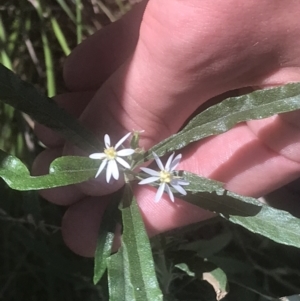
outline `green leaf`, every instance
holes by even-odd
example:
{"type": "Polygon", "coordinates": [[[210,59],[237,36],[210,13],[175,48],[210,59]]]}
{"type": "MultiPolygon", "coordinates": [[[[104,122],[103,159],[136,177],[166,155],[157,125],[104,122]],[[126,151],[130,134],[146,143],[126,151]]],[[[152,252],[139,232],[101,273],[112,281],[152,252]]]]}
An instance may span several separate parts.
{"type": "Polygon", "coordinates": [[[50,166],[50,174],[39,176],[31,176],[26,166],[17,158],[8,154],[1,150],[0,151],[0,176],[7,184],[10,188],[23,191],[30,190],[38,190],[69,185],[84,182],[94,177],[98,167],[98,163],[94,160],[84,157],[76,157],[69,156],[61,157],[53,161],[50,166]]]}
{"type": "Polygon", "coordinates": [[[10,70],[0,64],[0,100],[8,104],[16,109],[26,113],[32,117],[33,119],[46,126],[60,133],[63,137],[89,153],[97,152],[98,150],[103,148],[103,146],[94,136],[91,132],[78,123],[78,121],[62,109],[58,107],[56,103],[51,99],[43,95],[32,85],[22,80],[10,70]]]}
{"type": "Polygon", "coordinates": [[[99,282],[107,268],[107,259],[110,257],[115,233],[117,221],[117,214],[119,211],[118,207],[120,199],[118,192],[113,195],[111,200],[102,218],[102,220],[97,241],[97,245],[95,253],[94,274],[93,281],[95,285],[99,282]]]}
{"type": "Polygon", "coordinates": [[[216,294],[217,301],[223,299],[227,294],[229,290],[228,287],[228,280],[226,275],[224,271],[220,268],[211,262],[210,262],[205,259],[198,256],[193,256],[189,255],[185,260],[187,261],[184,263],[180,263],[175,265],[175,267],[185,272],[189,276],[193,278],[196,277],[201,280],[207,281],[213,288],[216,294]]]}
{"type": "MultiPolygon", "coordinates": [[[[235,284],[243,290],[238,292],[240,295],[250,297],[245,300],[257,300],[258,296],[262,296],[261,300],[278,300],[273,298],[275,297],[270,295],[270,293],[265,286],[261,281],[257,281],[257,271],[255,266],[252,261],[246,260],[244,256],[245,254],[245,246],[242,247],[242,255],[238,249],[238,247],[228,252],[223,253],[223,255],[217,255],[209,258],[209,262],[213,263],[219,267],[225,272],[229,282],[229,284],[235,284]],[[253,293],[254,297],[251,297],[253,293]]],[[[236,288],[235,286],[232,292],[236,294],[236,288]]],[[[247,257],[248,256],[254,255],[247,253],[247,257]]]]}
{"type": "Polygon", "coordinates": [[[150,243],[141,217],[137,203],[132,194],[131,188],[126,186],[122,201],[123,207],[122,211],[123,229],[122,242],[121,247],[117,254],[112,255],[108,260],[108,271],[109,281],[110,301],[156,301],[163,300],[161,291],[160,291],[156,277],[150,243]]]}
{"type": "Polygon", "coordinates": [[[216,293],[216,297],[218,301],[224,298],[227,294],[229,290],[228,289],[228,282],[227,277],[223,270],[217,267],[211,271],[203,273],[203,280],[205,280],[210,283],[213,287],[216,293]]]}
{"type": "Polygon", "coordinates": [[[136,299],[134,295],[134,288],[131,283],[128,279],[130,278],[129,268],[128,255],[126,248],[121,247],[119,251],[115,254],[108,258],[107,257],[108,280],[109,293],[110,297],[110,301],[135,301],[136,299]]]}
{"type": "Polygon", "coordinates": [[[180,264],[176,264],[175,267],[186,273],[187,275],[191,277],[195,277],[195,273],[194,272],[190,270],[189,266],[185,263],[178,263],[180,264]]]}
{"type": "Polygon", "coordinates": [[[182,171],[177,173],[190,183],[188,186],[185,186],[185,190],[189,193],[185,196],[180,196],[180,198],[207,210],[227,215],[252,216],[258,213],[261,209],[262,205],[260,202],[253,198],[241,196],[230,191],[225,190],[223,187],[223,183],[199,176],[195,174],[182,171]]]}
{"type": "Polygon", "coordinates": [[[300,220],[285,211],[276,209],[261,203],[254,198],[242,196],[224,189],[222,183],[212,180],[203,178],[191,173],[183,172],[184,178],[190,182],[190,185],[184,187],[188,193],[187,196],[180,196],[180,198],[195,205],[208,210],[220,213],[221,216],[236,224],[240,225],[252,232],[262,235],[279,243],[300,248],[300,220]]]}
{"type": "Polygon", "coordinates": [[[206,137],[226,132],[238,123],[249,120],[256,119],[262,119],[277,114],[296,110],[300,108],[300,83],[294,83],[283,86],[254,92],[242,96],[229,98],[216,105],[212,106],[201,113],[194,118],[178,133],[173,135],[151,148],[146,154],[146,159],[151,159],[153,150],[157,155],[161,156],[169,152],[181,149],[192,142],[198,141],[206,137]]]}
{"type": "Polygon", "coordinates": [[[260,212],[256,215],[247,217],[235,216],[224,217],[230,221],[234,223],[242,226],[252,232],[257,233],[264,236],[269,238],[274,241],[279,243],[300,248],[300,219],[293,216],[289,213],[285,211],[276,209],[266,205],[263,205],[260,212]]]}
{"type": "Polygon", "coordinates": [[[114,238],[114,234],[113,232],[105,231],[106,232],[102,231],[100,233],[97,241],[97,245],[95,255],[94,271],[93,282],[95,285],[99,282],[107,268],[107,257],[108,259],[111,253],[114,238]]]}

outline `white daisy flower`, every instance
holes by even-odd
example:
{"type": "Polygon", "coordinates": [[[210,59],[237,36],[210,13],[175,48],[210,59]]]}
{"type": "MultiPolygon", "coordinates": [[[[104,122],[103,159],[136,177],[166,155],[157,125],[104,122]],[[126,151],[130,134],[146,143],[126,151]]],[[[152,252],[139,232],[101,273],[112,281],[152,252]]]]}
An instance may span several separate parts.
{"type": "Polygon", "coordinates": [[[118,163],[129,170],[130,166],[122,157],[131,156],[135,151],[134,149],[128,148],[117,150],[122,144],[132,133],[128,133],[122,138],[117,142],[115,146],[111,146],[110,136],[106,134],[104,137],[105,148],[103,153],[95,153],[88,156],[93,159],[98,159],[103,160],[94,178],[98,177],[102,170],[107,166],[106,173],[106,180],[108,184],[110,182],[111,176],[118,181],[119,177],[119,169],[117,163],[118,163]]]}
{"type": "Polygon", "coordinates": [[[179,154],[173,159],[174,153],[169,157],[165,166],[164,167],[162,163],[158,156],[153,152],[154,158],[157,164],[161,171],[156,171],[152,169],[143,167],[140,168],[141,170],[150,175],[150,177],[143,180],[139,182],[140,185],[152,183],[160,180],[160,184],[155,197],[155,202],[158,202],[161,198],[164,191],[167,192],[172,202],[174,202],[174,196],[171,190],[169,184],[178,192],[183,195],[187,194],[185,190],[181,186],[189,185],[189,182],[181,178],[173,176],[173,172],[179,163],[183,155],[179,154]]]}

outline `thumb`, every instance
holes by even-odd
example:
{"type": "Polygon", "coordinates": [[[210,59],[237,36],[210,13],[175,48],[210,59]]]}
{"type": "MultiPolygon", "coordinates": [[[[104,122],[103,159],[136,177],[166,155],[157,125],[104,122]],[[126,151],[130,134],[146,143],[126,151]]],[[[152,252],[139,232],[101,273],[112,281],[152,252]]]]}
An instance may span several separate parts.
{"type": "MultiPolygon", "coordinates": [[[[167,137],[177,132],[193,112],[205,101],[226,91],[232,90],[250,84],[249,78],[258,77],[271,71],[271,61],[265,62],[265,48],[261,49],[264,55],[260,57],[258,49],[255,53],[248,51],[244,40],[240,42],[245,47],[245,51],[241,51],[237,44],[228,43],[228,38],[224,39],[211,34],[210,25],[202,32],[192,30],[195,22],[200,27],[199,15],[205,16],[205,23],[215,22],[214,16],[207,17],[201,5],[195,6],[188,5],[187,2],[176,1],[167,4],[156,1],[149,1],[141,23],[139,39],[131,57],[114,72],[96,93],[80,117],[81,121],[95,132],[98,137],[102,138],[105,134],[109,134],[115,144],[125,133],[135,130],[143,130],[141,137],[141,146],[147,149],[167,137]],[[233,64],[231,56],[224,57],[224,51],[236,54],[235,59],[239,64],[239,69],[233,64]],[[215,49],[203,49],[203,45],[211,40],[215,49]],[[249,60],[254,62],[249,71],[249,60]],[[168,5],[168,9],[163,9],[162,5],[168,5]],[[252,69],[258,70],[253,76],[252,69]],[[179,29],[178,24],[185,24],[179,29]]],[[[82,189],[93,195],[100,195],[112,192],[110,185],[89,184],[82,184],[82,189]]],[[[215,24],[213,31],[221,27],[222,22],[215,24]]],[[[249,44],[254,42],[248,36],[249,44]]]]}

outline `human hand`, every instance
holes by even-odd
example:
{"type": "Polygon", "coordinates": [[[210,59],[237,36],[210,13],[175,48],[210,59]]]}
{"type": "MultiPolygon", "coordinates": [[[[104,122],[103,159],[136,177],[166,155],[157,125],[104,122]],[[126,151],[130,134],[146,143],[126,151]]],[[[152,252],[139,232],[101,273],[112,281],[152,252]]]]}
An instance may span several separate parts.
{"type": "MultiPolygon", "coordinates": [[[[242,93],[244,88],[260,88],[279,85],[300,80],[300,59],[298,55],[300,48],[300,25],[298,18],[300,2],[291,0],[283,2],[263,1],[241,1],[149,0],[143,16],[145,3],[138,5],[122,19],[98,32],[76,48],[67,61],[64,71],[65,82],[71,92],[56,98],[58,103],[80,119],[83,124],[93,130],[100,140],[107,133],[116,140],[131,130],[145,130],[141,135],[141,146],[147,149],[179,130],[186,120],[202,105],[222,100],[229,93],[242,93]]],[[[241,194],[258,197],[298,177],[300,172],[299,126],[298,113],[294,112],[266,119],[244,123],[225,133],[193,144],[182,151],[183,158],[179,168],[227,183],[226,188],[241,194]]],[[[70,205],[63,220],[62,231],[66,243],[75,252],[84,256],[93,256],[101,216],[109,199],[109,194],[122,186],[122,180],[108,185],[101,176],[95,180],[75,186],[64,187],[41,192],[45,198],[57,204],[70,205]]],[[[166,196],[158,203],[154,204],[155,189],[142,186],[134,188],[149,236],[177,227],[209,218],[212,214],[177,199],[172,204],[166,196]]],[[[55,157],[79,152],[67,145],[63,149],[64,141],[48,129],[37,124],[36,132],[41,141],[50,147],[38,156],[34,168],[36,173],[48,172],[48,165],[55,157]]]]}

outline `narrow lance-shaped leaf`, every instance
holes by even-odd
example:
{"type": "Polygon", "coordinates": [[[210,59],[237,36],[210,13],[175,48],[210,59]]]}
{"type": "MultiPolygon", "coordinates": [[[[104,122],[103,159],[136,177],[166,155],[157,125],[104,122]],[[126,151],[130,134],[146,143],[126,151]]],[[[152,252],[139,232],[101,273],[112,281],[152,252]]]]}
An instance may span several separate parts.
{"type": "Polygon", "coordinates": [[[263,205],[261,211],[257,215],[248,217],[234,216],[223,216],[233,223],[238,224],[242,226],[252,232],[257,233],[264,236],[269,238],[274,241],[279,243],[296,247],[300,249],[300,220],[289,213],[285,211],[276,209],[266,205],[263,205]]]}
{"type": "Polygon", "coordinates": [[[179,175],[189,182],[189,186],[185,186],[185,190],[189,193],[185,196],[180,196],[180,198],[207,210],[228,215],[253,216],[257,214],[261,209],[262,204],[260,202],[253,198],[241,196],[223,188],[223,183],[199,176],[195,174],[183,171],[179,171],[178,174],[179,175]]]}
{"type": "Polygon", "coordinates": [[[117,220],[119,219],[119,211],[118,207],[120,200],[120,192],[118,191],[111,196],[110,202],[103,215],[100,227],[95,254],[94,263],[94,274],[93,281],[95,285],[99,282],[107,268],[107,259],[111,256],[113,242],[116,229],[117,220]]]}
{"type": "Polygon", "coordinates": [[[131,188],[127,186],[126,187],[122,201],[123,207],[122,211],[123,229],[122,242],[121,247],[117,254],[111,256],[108,260],[108,269],[109,281],[110,301],[159,301],[163,300],[161,291],[160,291],[156,277],[151,249],[148,237],[135,199],[132,194],[131,188]],[[117,290],[115,285],[118,285],[117,290]]]}
{"type": "Polygon", "coordinates": [[[173,135],[151,148],[146,154],[145,160],[152,158],[152,151],[161,156],[165,153],[181,149],[192,142],[198,141],[206,137],[226,132],[238,123],[249,120],[266,118],[276,114],[292,111],[300,109],[300,83],[293,83],[284,86],[263,90],[253,92],[242,96],[229,98],[216,105],[209,108],[199,114],[189,122],[185,128],[178,133],[173,135]]]}
{"type": "Polygon", "coordinates": [[[183,177],[191,183],[184,187],[188,193],[186,196],[180,196],[180,198],[202,208],[219,213],[223,217],[234,223],[242,226],[252,232],[257,233],[277,242],[283,244],[293,246],[300,248],[300,220],[285,211],[279,210],[263,204],[254,198],[242,196],[224,189],[222,183],[212,180],[200,177],[192,173],[182,172],[183,177]]]}
{"type": "Polygon", "coordinates": [[[125,247],[121,247],[117,253],[107,258],[108,280],[109,296],[110,294],[110,301],[128,301],[130,300],[135,301],[134,290],[133,286],[131,284],[128,280],[130,277],[129,270],[128,265],[129,267],[128,258],[128,254],[125,247]]]}
{"type": "Polygon", "coordinates": [[[58,132],[68,140],[89,153],[97,152],[100,149],[102,149],[102,145],[94,136],[91,132],[81,125],[77,120],[62,109],[51,99],[43,95],[32,85],[22,80],[10,70],[0,64],[0,100],[8,104],[16,109],[26,113],[32,117],[33,119],[46,126],[58,132]]]}
{"type": "Polygon", "coordinates": [[[0,150],[0,176],[7,184],[10,188],[23,191],[30,190],[37,190],[57,187],[80,183],[88,180],[94,177],[98,167],[98,163],[94,160],[84,157],[75,157],[69,156],[61,157],[53,161],[50,166],[50,174],[39,176],[31,176],[28,169],[19,159],[0,150]]]}

